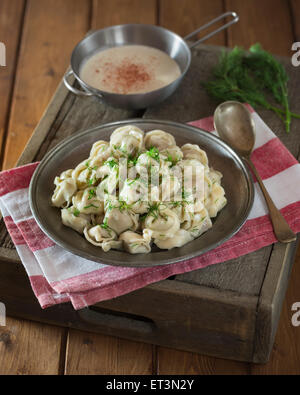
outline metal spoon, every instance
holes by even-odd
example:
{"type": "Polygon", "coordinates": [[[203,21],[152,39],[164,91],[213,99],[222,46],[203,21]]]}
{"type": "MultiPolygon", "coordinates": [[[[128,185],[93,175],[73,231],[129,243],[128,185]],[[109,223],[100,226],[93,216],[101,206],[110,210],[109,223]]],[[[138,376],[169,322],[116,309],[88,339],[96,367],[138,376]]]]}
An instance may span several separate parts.
{"type": "Polygon", "coordinates": [[[247,108],[241,103],[233,101],[228,101],[219,105],[216,109],[214,115],[214,120],[215,128],[221,138],[231,145],[231,147],[239,153],[253,171],[263,193],[267,204],[275,235],[280,242],[287,243],[296,240],[296,236],[280,212],[276,207],[265,187],[255,167],[250,158],[255,142],[255,125],[251,114],[247,108]]]}

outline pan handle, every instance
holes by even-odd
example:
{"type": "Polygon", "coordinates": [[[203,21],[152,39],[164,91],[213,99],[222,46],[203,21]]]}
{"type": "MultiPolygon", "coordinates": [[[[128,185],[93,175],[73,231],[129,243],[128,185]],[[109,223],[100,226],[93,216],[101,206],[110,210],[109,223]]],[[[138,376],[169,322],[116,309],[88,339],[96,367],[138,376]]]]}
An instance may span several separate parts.
{"type": "Polygon", "coordinates": [[[191,33],[184,37],[184,41],[189,39],[201,31],[205,29],[214,24],[220,20],[230,16],[234,19],[227,23],[210,33],[190,45],[189,44],[190,50],[191,49],[196,46],[200,43],[204,41],[223,30],[235,23],[239,21],[239,16],[234,12],[227,12],[223,14],[212,20],[191,33]]]}
{"type": "Polygon", "coordinates": [[[93,93],[81,90],[78,89],[73,86],[69,83],[68,79],[71,75],[74,76],[74,74],[72,70],[70,70],[64,75],[63,80],[65,85],[67,89],[71,91],[73,93],[80,96],[91,96],[95,95],[93,93]]]}

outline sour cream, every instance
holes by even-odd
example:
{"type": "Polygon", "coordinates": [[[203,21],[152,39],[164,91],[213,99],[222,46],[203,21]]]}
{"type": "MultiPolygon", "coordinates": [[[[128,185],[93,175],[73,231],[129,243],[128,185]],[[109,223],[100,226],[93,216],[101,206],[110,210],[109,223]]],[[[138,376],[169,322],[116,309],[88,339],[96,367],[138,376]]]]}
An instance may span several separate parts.
{"type": "Polygon", "coordinates": [[[125,45],[115,47],[100,51],[91,56],[83,65],[80,70],[80,78],[89,85],[102,91],[120,94],[132,94],[149,92],[163,87],[175,81],[181,74],[180,68],[174,59],[161,50],[152,47],[140,45],[125,45]]]}

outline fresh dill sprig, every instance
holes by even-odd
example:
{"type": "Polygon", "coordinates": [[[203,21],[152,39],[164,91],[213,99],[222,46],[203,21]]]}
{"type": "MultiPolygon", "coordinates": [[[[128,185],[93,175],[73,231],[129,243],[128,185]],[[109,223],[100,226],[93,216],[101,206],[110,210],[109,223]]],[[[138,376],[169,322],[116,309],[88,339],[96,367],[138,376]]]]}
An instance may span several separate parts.
{"type": "Polygon", "coordinates": [[[207,91],[211,96],[221,101],[235,100],[245,103],[249,103],[253,108],[262,107],[273,111],[284,121],[286,131],[289,132],[292,117],[300,118],[299,114],[292,113],[289,108],[288,95],[288,76],[285,69],[282,64],[275,59],[271,54],[261,48],[261,44],[256,44],[250,47],[249,52],[240,47],[236,47],[231,51],[222,53],[218,64],[215,68],[213,72],[214,79],[204,84],[207,91]],[[266,96],[270,97],[280,106],[278,107],[273,105],[266,96]]]}

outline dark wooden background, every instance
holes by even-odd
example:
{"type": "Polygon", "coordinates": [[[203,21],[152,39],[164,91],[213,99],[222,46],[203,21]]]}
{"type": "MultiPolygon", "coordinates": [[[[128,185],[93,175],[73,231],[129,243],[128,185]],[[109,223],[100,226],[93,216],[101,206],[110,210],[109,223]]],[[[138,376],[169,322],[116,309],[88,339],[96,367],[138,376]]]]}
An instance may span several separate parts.
{"type": "MultiPolygon", "coordinates": [[[[228,46],[240,45],[247,47],[256,42],[261,42],[264,48],[276,54],[291,57],[292,42],[300,41],[300,0],[0,0],[0,41],[5,43],[7,51],[7,67],[0,67],[0,159],[2,168],[6,169],[14,166],[25,145],[43,113],[68,64],[72,49],[88,30],[123,23],[147,23],[161,25],[184,36],[214,17],[228,10],[238,12],[241,22],[210,40],[207,43],[228,46]]],[[[291,323],[292,312],[291,307],[293,303],[300,301],[300,252],[298,251],[285,300],[273,351],[269,363],[264,366],[224,360],[106,336],[52,326],[8,317],[6,327],[0,327],[0,374],[300,374],[300,327],[293,327],[291,323]]]]}

